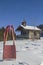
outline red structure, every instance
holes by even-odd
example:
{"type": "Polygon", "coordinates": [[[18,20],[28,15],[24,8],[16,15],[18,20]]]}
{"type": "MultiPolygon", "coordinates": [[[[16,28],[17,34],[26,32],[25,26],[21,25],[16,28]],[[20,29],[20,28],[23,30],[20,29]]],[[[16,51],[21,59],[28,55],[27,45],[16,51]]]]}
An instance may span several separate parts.
{"type": "Polygon", "coordinates": [[[3,59],[16,59],[16,48],[14,40],[14,30],[13,26],[7,26],[5,31],[4,34],[4,42],[3,55],[3,59]],[[8,32],[10,34],[9,30],[10,32],[11,30],[13,41],[13,45],[6,45],[7,38],[8,36],[8,32]]]}

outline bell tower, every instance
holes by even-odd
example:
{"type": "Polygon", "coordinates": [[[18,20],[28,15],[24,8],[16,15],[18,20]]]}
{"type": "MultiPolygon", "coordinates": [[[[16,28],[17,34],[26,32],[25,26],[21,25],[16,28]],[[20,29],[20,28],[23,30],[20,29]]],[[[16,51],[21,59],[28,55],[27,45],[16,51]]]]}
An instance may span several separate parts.
{"type": "Polygon", "coordinates": [[[26,26],[26,22],[25,19],[22,23],[23,26],[26,26]]]}

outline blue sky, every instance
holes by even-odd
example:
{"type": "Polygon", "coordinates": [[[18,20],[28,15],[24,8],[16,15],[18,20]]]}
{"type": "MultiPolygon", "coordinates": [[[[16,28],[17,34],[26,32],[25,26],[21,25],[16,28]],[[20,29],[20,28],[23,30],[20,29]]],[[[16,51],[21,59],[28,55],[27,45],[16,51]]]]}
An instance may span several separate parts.
{"type": "Polygon", "coordinates": [[[33,25],[34,24],[36,26],[40,24],[43,24],[43,0],[0,0],[0,27],[4,26],[5,27],[10,24],[11,25],[13,25],[15,29],[16,29],[19,24],[21,24],[21,22],[25,19],[27,23],[27,25],[33,25]]]}

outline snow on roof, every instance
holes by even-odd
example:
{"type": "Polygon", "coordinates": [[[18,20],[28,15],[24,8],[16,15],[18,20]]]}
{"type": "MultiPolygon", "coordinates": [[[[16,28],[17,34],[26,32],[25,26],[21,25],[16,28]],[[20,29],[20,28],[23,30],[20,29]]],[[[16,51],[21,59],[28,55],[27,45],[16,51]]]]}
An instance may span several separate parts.
{"type": "Polygon", "coordinates": [[[25,26],[21,25],[21,27],[25,28],[23,29],[33,30],[37,30],[41,31],[41,29],[40,29],[35,26],[25,26]]]}

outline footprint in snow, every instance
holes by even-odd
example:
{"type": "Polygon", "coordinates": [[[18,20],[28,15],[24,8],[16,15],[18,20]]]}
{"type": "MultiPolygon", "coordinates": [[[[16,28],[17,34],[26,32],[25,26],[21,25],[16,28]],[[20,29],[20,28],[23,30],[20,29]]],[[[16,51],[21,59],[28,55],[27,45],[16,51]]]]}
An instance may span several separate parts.
{"type": "Polygon", "coordinates": [[[19,62],[19,65],[30,65],[28,63],[24,62],[19,62]]]}

